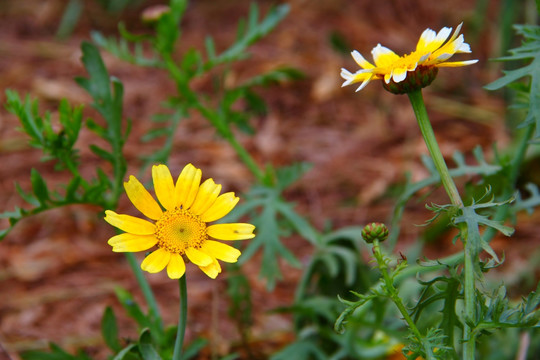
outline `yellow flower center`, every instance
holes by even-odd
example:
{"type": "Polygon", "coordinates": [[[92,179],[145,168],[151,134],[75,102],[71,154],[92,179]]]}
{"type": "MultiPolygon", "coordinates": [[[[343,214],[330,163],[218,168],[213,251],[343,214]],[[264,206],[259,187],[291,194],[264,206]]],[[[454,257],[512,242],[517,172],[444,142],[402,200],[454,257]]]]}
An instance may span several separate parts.
{"type": "Polygon", "coordinates": [[[158,240],[157,246],[172,253],[176,253],[181,255],[185,253],[186,249],[191,247],[195,248],[199,248],[207,238],[206,224],[197,216],[188,211],[177,208],[173,210],[166,211],[156,223],[156,231],[155,235],[158,240]]]}

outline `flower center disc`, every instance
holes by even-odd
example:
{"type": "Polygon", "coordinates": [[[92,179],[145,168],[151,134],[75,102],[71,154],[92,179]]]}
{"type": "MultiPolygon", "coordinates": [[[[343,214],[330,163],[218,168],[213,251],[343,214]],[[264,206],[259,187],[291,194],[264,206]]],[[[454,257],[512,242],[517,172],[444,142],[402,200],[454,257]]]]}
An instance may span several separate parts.
{"type": "Polygon", "coordinates": [[[183,254],[188,247],[199,248],[207,238],[206,228],[206,224],[197,216],[188,211],[181,209],[173,209],[175,210],[166,211],[156,223],[156,231],[155,235],[158,240],[158,246],[172,253],[183,254]]]}

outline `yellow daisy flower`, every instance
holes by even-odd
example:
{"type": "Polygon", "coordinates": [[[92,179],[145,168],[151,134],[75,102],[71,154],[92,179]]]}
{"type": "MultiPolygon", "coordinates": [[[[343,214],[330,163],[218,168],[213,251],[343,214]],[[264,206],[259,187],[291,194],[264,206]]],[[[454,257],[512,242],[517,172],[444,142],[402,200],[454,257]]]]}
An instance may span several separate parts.
{"type": "Polygon", "coordinates": [[[136,208],[155,223],[139,218],[107,210],[105,220],[110,224],[125,232],[109,239],[108,244],[112,246],[114,252],[132,252],[145,251],[155,246],[158,248],[148,255],[141,264],[142,269],[151,273],[161,272],[166,266],[168,276],[172,279],[181,278],[185,272],[184,255],[210,277],[214,279],[222,271],[217,259],[231,263],[236,262],[241,253],[236,248],[214,240],[242,240],[254,238],[254,226],[246,223],[235,223],[206,225],[227,215],[240,200],[232,191],[221,195],[221,185],[215,183],[211,178],[201,183],[202,172],[189,163],[182,171],[175,184],[167,165],[156,165],[151,168],[155,192],[161,206],[134,176],[130,176],[129,181],[124,183],[127,195],[136,208]]]}
{"type": "Polygon", "coordinates": [[[437,33],[430,29],[426,29],[422,34],[416,46],[416,50],[407,55],[399,56],[389,49],[379,44],[372,51],[373,59],[375,64],[371,64],[356,50],[351,53],[355,61],[362,69],[354,73],[342,68],[341,75],[345,80],[342,87],[356,83],[361,83],[356,91],[363,89],[371,80],[384,79],[383,87],[394,93],[404,93],[416,90],[429,85],[435,78],[439,67],[454,67],[470,65],[479,60],[472,60],[453,62],[446,61],[456,53],[471,53],[470,46],[464,42],[464,38],[460,31],[463,24],[460,24],[449,39],[452,29],[445,27],[437,33]]]}

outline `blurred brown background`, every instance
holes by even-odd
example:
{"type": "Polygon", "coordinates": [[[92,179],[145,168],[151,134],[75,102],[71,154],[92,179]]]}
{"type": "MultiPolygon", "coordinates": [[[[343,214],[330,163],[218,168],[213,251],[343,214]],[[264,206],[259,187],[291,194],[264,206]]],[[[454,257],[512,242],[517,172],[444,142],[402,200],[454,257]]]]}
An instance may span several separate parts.
{"type": "MultiPolygon", "coordinates": [[[[252,47],[252,58],[234,65],[226,81],[232,83],[279,66],[291,66],[304,72],[305,79],[259,90],[270,108],[267,116],[251,119],[258,135],[240,138],[260,164],[286,165],[300,160],[312,163],[314,168],[287,192],[287,197],[298,204],[298,211],[307,216],[321,230],[329,221],[335,227],[361,225],[369,221],[387,221],[395,203],[387,191],[402,180],[408,170],[416,181],[427,175],[418,157],[426,151],[407,98],[386,93],[376,81],[357,94],[354,87],[341,88],[340,68],[358,69],[351,56],[333,47],[331,39],[339,39],[371,60],[370,50],[379,42],[400,54],[412,51],[423,29],[464,24],[462,32],[474,53],[455,57],[461,59],[480,59],[478,64],[464,68],[442,69],[433,85],[424,91],[427,106],[444,154],[450,156],[456,149],[468,153],[479,143],[489,156],[493,141],[504,147],[510,139],[505,126],[505,104],[500,93],[489,93],[481,87],[500,76],[501,65],[487,60],[501,55],[501,10],[499,1],[490,1],[488,9],[478,11],[476,1],[454,0],[428,1],[386,0],[290,0],[291,12],[275,31],[252,47]]],[[[100,319],[107,304],[118,310],[122,337],[137,336],[133,322],[125,317],[112,291],[117,284],[141,296],[123,256],[112,253],[106,241],[114,232],[91,207],[75,206],[52,211],[20,222],[0,245],[0,343],[15,360],[19,351],[45,348],[49,340],[71,349],[83,346],[95,359],[105,359],[106,353],[100,335],[100,319]]],[[[116,36],[117,23],[123,20],[130,31],[150,32],[140,21],[141,10],[160,1],[145,1],[118,14],[106,13],[96,1],[84,1],[85,9],[72,35],[62,41],[54,37],[66,3],[58,0],[1,0],[0,5],[0,89],[12,89],[39,99],[42,110],[54,111],[62,97],[75,104],[89,104],[91,98],[72,81],[75,76],[87,76],[80,60],[80,42],[89,39],[90,29],[116,36]]],[[[128,174],[138,174],[141,156],[161,147],[159,141],[144,143],[138,139],[154,126],[149,117],[161,110],[160,103],[175,92],[174,85],[162,71],[131,66],[103,52],[109,72],[123,81],[125,88],[125,116],[133,120],[132,136],[125,149],[129,164],[128,174]]],[[[188,161],[203,169],[203,177],[212,177],[225,188],[241,194],[248,189],[253,179],[226,143],[218,139],[213,129],[196,115],[180,124],[169,166],[176,175],[188,161]]],[[[239,336],[227,314],[224,293],[226,272],[213,282],[195,267],[188,266],[189,310],[188,341],[200,336],[210,338],[214,351],[226,354],[239,343],[239,336]]],[[[37,168],[51,184],[65,180],[66,174],[54,172],[52,163],[40,161],[40,153],[28,146],[26,136],[18,130],[18,120],[2,108],[0,112],[0,212],[25,205],[14,190],[14,181],[29,190],[30,168],[37,168]]],[[[256,313],[253,336],[263,354],[271,354],[292,339],[289,316],[266,313],[270,309],[291,304],[300,272],[283,263],[285,278],[271,294],[257,277],[259,261],[255,258],[243,267],[251,282],[256,313]]],[[[183,36],[177,53],[193,47],[203,49],[205,36],[213,35],[219,52],[235,39],[237,20],[246,16],[251,1],[202,0],[191,1],[182,24],[183,36]]],[[[539,243],[535,217],[525,216],[513,239],[496,238],[492,245],[499,254],[504,250],[508,261],[497,271],[509,283],[528,267],[527,260],[539,243]]],[[[162,273],[148,276],[155,290],[167,324],[175,324],[177,318],[178,286],[162,273]]],[[[417,225],[430,218],[422,200],[408,204],[398,251],[405,248],[425,230],[417,225]]],[[[79,142],[84,174],[90,177],[99,161],[86,147],[96,140],[93,134],[84,129],[79,142]]],[[[450,236],[428,246],[427,255],[436,256],[459,251],[450,236]]],[[[304,240],[294,237],[284,241],[302,261],[309,257],[311,249],[304,240]]],[[[444,194],[437,190],[428,200],[445,202],[444,194]]],[[[119,211],[133,211],[124,195],[119,211]]],[[[210,78],[203,78],[195,85],[208,90],[210,78]]],[[[263,14],[274,1],[258,1],[263,14]]],[[[525,292],[530,285],[513,284],[525,292]]],[[[515,22],[524,21],[520,9],[515,22]]],[[[87,116],[96,116],[87,105],[87,116]]]]}

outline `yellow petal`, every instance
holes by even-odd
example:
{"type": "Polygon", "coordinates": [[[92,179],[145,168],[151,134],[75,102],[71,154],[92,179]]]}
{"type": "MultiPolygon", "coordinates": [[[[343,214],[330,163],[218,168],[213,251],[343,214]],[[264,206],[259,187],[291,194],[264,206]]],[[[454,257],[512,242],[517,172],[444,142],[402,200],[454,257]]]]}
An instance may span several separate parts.
{"type": "Polygon", "coordinates": [[[118,214],[110,210],[106,210],[105,213],[106,215],[104,219],[106,221],[110,224],[124,231],[132,234],[141,235],[150,235],[155,233],[155,225],[149,221],[128,215],[118,214]]]}
{"type": "Polygon", "coordinates": [[[212,263],[212,258],[207,254],[197,249],[190,247],[186,249],[186,254],[189,260],[193,263],[199,266],[206,266],[212,263]]]}
{"type": "Polygon", "coordinates": [[[170,279],[178,279],[182,277],[184,275],[186,268],[184,261],[181,255],[177,254],[171,254],[170,260],[168,265],[167,268],[167,273],[170,279]]]}
{"type": "Polygon", "coordinates": [[[129,181],[124,183],[124,187],[126,191],[128,197],[135,207],[143,214],[149,218],[155,220],[159,219],[162,215],[162,211],[158,203],[154,199],[151,195],[144,187],[134,176],[130,176],[129,181]]]}
{"type": "Polygon", "coordinates": [[[206,240],[202,246],[201,250],[213,257],[226,262],[232,263],[236,262],[241,253],[239,250],[231,246],[216,241],[210,240],[206,240]]]}
{"type": "Polygon", "coordinates": [[[376,67],[386,67],[391,65],[397,61],[400,57],[391,50],[379,44],[372,50],[373,57],[376,67]]]}
{"type": "Polygon", "coordinates": [[[218,220],[226,215],[235,207],[239,200],[232,191],[219,196],[211,206],[209,209],[204,212],[201,216],[201,220],[204,222],[210,222],[218,220]]]}
{"type": "Polygon", "coordinates": [[[207,230],[208,235],[214,238],[222,240],[239,240],[250,239],[256,236],[253,233],[255,226],[245,223],[232,223],[230,224],[217,224],[209,226],[207,230]]]}
{"type": "Polygon", "coordinates": [[[175,192],[175,204],[180,207],[181,205],[184,209],[188,209],[192,204],[198,191],[200,182],[201,181],[202,173],[200,169],[195,168],[192,164],[187,164],[184,168],[178,178],[176,183],[175,192]]]}
{"type": "Polygon", "coordinates": [[[218,263],[216,259],[212,259],[212,263],[206,266],[199,266],[200,269],[208,276],[213,279],[215,279],[220,272],[221,274],[221,267],[219,263],[218,263]]]}
{"type": "Polygon", "coordinates": [[[351,54],[355,61],[361,68],[366,69],[370,69],[374,68],[374,65],[368,62],[358,51],[354,50],[351,54]]]}
{"type": "Polygon", "coordinates": [[[171,255],[169,252],[163,249],[158,249],[153,252],[146,257],[141,264],[141,268],[145,271],[152,273],[156,273],[162,270],[168,265],[171,255]]]}
{"type": "Polygon", "coordinates": [[[422,33],[416,47],[416,51],[425,51],[428,46],[433,42],[436,36],[436,32],[431,29],[428,28],[422,33]]]}
{"type": "Polygon", "coordinates": [[[200,215],[210,208],[217,198],[221,190],[221,185],[214,183],[213,179],[207,179],[200,187],[194,202],[190,209],[192,213],[196,215],[200,215]]]}
{"type": "Polygon", "coordinates": [[[164,208],[168,210],[174,209],[175,205],[176,205],[174,200],[175,189],[173,179],[169,170],[167,166],[163,165],[154,165],[152,168],[152,174],[154,186],[157,198],[164,208]]]}
{"type": "Polygon", "coordinates": [[[156,244],[158,240],[154,235],[136,235],[128,233],[122,233],[124,234],[117,235],[109,239],[108,244],[113,247],[112,251],[117,252],[135,252],[148,250],[156,244]]]}
{"type": "Polygon", "coordinates": [[[465,61],[451,62],[446,62],[439,64],[435,65],[438,67],[458,67],[470,65],[478,62],[478,60],[469,60],[465,61]]]}

